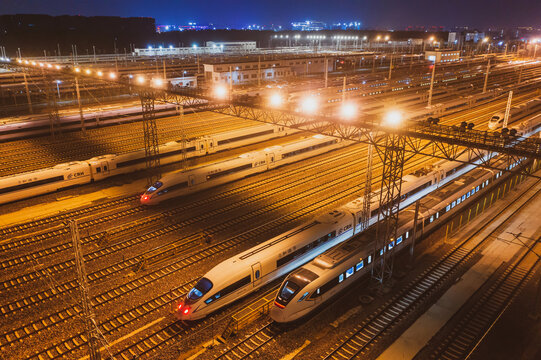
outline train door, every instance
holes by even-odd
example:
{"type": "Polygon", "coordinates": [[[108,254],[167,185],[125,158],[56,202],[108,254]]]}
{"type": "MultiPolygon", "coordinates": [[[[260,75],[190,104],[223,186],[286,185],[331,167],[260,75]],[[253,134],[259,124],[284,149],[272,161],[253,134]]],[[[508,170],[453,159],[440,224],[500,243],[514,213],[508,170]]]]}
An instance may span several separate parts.
{"type": "Polygon", "coordinates": [[[196,152],[200,154],[204,154],[206,153],[205,144],[205,140],[203,139],[197,141],[197,150],[196,152]]]}
{"type": "Polygon", "coordinates": [[[267,168],[271,168],[275,166],[275,154],[273,153],[267,153],[267,168]]]}
{"type": "Polygon", "coordinates": [[[109,169],[109,164],[106,160],[105,162],[101,162],[100,166],[102,169],[103,176],[104,175],[108,175],[109,173],[110,167],[109,169]]]}
{"type": "Polygon", "coordinates": [[[252,265],[252,276],[253,286],[255,287],[260,285],[261,281],[262,274],[261,269],[261,265],[258,261],[258,263],[252,265]]]}

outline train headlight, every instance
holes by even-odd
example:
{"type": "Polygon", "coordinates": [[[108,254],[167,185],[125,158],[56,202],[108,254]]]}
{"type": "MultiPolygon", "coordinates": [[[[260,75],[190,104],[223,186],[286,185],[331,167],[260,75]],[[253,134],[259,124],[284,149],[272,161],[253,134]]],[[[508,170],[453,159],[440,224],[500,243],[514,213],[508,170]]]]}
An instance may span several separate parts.
{"type": "Polygon", "coordinates": [[[145,194],[144,193],[141,197],[141,201],[145,201],[144,202],[149,200],[150,198],[150,196],[145,194]]]}

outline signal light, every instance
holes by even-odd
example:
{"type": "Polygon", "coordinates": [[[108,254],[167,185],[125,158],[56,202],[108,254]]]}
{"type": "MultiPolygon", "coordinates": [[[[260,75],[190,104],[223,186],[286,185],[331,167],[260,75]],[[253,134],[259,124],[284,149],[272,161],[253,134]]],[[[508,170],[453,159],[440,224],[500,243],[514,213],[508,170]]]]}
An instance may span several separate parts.
{"type": "Polygon", "coordinates": [[[145,201],[149,200],[149,196],[144,194],[144,195],[141,196],[141,200],[144,201],[145,201]]]}
{"type": "Polygon", "coordinates": [[[184,315],[187,315],[189,312],[190,308],[188,307],[187,307],[182,311],[184,315]]]}
{"type": "Polygon", "coordinates": [[[184,304],[180,303],[177,308],[178,308],[179,311],[182,309],[183,305],[184,304]]]}

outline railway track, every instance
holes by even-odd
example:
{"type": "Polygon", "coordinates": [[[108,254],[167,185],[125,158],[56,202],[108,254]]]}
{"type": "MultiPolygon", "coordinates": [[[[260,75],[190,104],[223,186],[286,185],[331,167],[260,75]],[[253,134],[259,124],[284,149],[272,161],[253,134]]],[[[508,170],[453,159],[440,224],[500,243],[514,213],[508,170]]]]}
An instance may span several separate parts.
{"type": "Polygon", "coordinates": [[[443,339],[439,343],[429,356],[430,359],[457,360],[469,357],[475,350],[490,329],[491,325],[499,318],[531,277],[540,261],[536,254],[534,260],[531,259],[532,255],[530,251],[538,246],[541,237],[533,241],[519,259],[505,269],[487,290],[483,292],[482,296],[461,319],[448,335],[443,339]]]}
{"type": "MultiPolygon", "coordinates": [[[[109,128],[101,129],[94,134],[92,130],[88,131],[89,135],[85,137],[73,133],[64,135],[61,139],[52,142],[47,139],[21,140],[3,144],[0,154],[0,158],[5,159],[0,167],[0,177],[53,166],[60,163],[83,160],[88,159],[95,156],[114,153],[119,154],[138,150],[143,148],[141,131],[138,127],[139,123],[131,124],[120,125],[113,131],[109,128]]],[[[191,120],[183,129],[191,138],[211,133],[237,129],[248,126],[254,122],[227,116],[209,116],[205,114],[206,118],[199,117],[191,120]]],[[[181,125],[177,118],[157,119],[160,130],[158,135],[161,143],[176,140],[180,137],[181,125]]]]}
{"type": "Polygon", "coordinates": [[[270,345],[275,339],[276,334],[278,333],[273,327],[273,322],[269,320],[266,324],[245,338],[237,342],[217,356],[216,359],[233,360],[242,360],[256,356],[264,347],[270,345]]]}
{"type": "MultiPolygon", "coordinates": [[[[226,250],[230,250],[257,237],[269,232],[273,229],[294,221],[332,204],[342,198],[344,194],[336,194],[330,197],[312,204],[293,214],[287,214],[274,220],[210,246],[202,250],[179,259],[172,263],[161,267],[145,275],[140,276],[132,282],[136,285],[123,285],[109,290],[94,297],[93,302],[96,310],[120,297],[126,296],[139,288],[148,286],[159,279],[177,272],[183,271],[189,267],[226,250]]],[[[171,331],[171,325],[167,324],[152,334],[141,339],[121,350],[117,355],[130,360],[135,352],[145,352],[154,351],[170,343],[172,339],[180,334],[180,329],[189,329],[187,325],[180,324],[175,326],[176,331],[171,331]]],[[[45,322],[48,328],[66,321],[74,316],[67,316],[68,312],[73,313],[72,307],[61,313],[57,313],[50,317],[45,317],[13,331],[0,337],[0,350],[17,341],[21,341],[28,336],[27,332],[33,333],[34,323],[38,327],[45,322]],[[14,340],[7,343],[8,337],[14,340]],[[22,337],[14,339],[18,335],[22,337]]],[[[34,355],[41,360],[55,357],[47,357],[47,351],[43,351],[34,355]]]]}
{"type": "Polygon", "coordinates": [[[538,196],[541,192],[539,185],[541,181],[538,180],[524,191],[509,207],[501,210],[494,215],[473,233],[443,256],[440,260],[431,266],[390,300],[372,314],[358,327],[336,345],[323,359],[352,359],[367,355],[371,348],[393,329],[401,323],[408,320],[408,315],[413,314],[415,309],[430,301],[433,294],[438,292],[446,282],[452,280],[452,275],[457,271],[459,267],[467,263],[489,240],[491,235],[500,229],[526,206],[532,198],[538,196]],[[499,217],[503,219],[500,224],[493,229],[480,240],[475,239],[477,235],[488,228],[499,217]],[[512,207],[509,214],[505,213],[512,207]]]}

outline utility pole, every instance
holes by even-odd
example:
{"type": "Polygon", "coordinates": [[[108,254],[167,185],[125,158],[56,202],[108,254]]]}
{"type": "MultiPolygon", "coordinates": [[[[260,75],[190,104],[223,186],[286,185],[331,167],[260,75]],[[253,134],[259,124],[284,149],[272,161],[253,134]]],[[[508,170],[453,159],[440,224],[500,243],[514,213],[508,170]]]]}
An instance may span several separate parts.
{"type": "Polygon", "coordinates": [[[511,105],[513,92],[512,89],[509,93],[506,109],[503,125],[503,128],[507,128],[509,119],[511,105]]]}
{"type": "Polygon", "coordinates": [[[523,67],[523,64],[521,64],[519,69],[518,84],[522,83],[521,82],[522,74],[523,67]]]}
{"type": "Polygon", "coordinates": [[[483,93],[485,93],[487,88],[488,78],[490,70],[490,61],[491,59],[488,60],[487,68],[485,76],[484,84],[483,89],[483,93]]]}
{"type": "Polygon", "coordinates": [[[428,108],[431,108],[432,97],[434,80],[435,76],[436,63],[435,60],[433,65],[432,72],[432,73],[430,85],[429,91],[428,104],[428,108]]]}
{"type": "Polygon", "coordinates": [[[163,63],[163,76],[164,82],[165,82],[167,78],[166,73],[166,63],[164,58],[163,63]]]}
{"type": "Polygon", "coordinates": [[[81,126],[81,130],[84,136],[86,133],[86,128],[85,128],[83,112],[82,107],[80,95],[80,91],[79,84],[78,76],[76,76],[75,79],[75,83],[77,99],[78,103],[79,111],[81,126]]]}
{"type": "Polygon", "coordinates": [[[230,66],[229,69],[230,76],[229,77],[229,93],[230,99],[232,96],[233,81],[232,72],[232,66],[230,66]]]}
{"type": "Polygon", "coordinates": [[[89,354],[89,360],[100,360],[101,358],[99,350],[98,337],[99,336],[96,325],[93,310],[88,291],[87,277],[83,255],[81,247],[77,222],[74,220],[70,220],[69,223],[73,245],[76,267],[78,278],[78,283],[81,294],[81,298],[83,310],[83,316],[86,334],[88,340],[89,354]]]}

